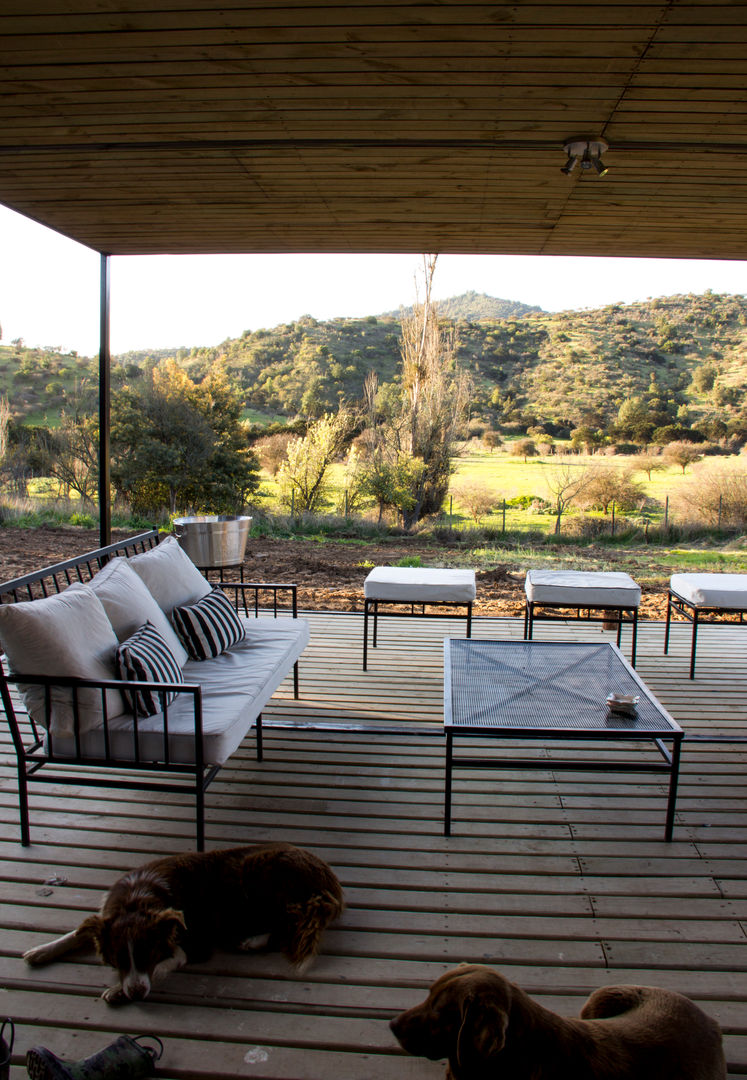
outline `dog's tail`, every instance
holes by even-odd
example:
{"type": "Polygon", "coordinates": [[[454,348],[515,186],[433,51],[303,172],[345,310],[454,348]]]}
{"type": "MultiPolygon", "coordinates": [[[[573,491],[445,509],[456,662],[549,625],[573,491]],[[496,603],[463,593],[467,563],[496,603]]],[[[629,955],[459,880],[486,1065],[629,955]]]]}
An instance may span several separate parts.
{"type": "Polygon", "coordinates": [[[300,968],[310,962],[319,950],[322,933],[329,924],[341,915],[344,909],[344,902],[341,895],[330,891],[324,891],[314,895],[303,903],[289,905],[287,911],[289,922],[289,931],[287,939],[282,947],[282,951],[293,965],[300,968]]]}

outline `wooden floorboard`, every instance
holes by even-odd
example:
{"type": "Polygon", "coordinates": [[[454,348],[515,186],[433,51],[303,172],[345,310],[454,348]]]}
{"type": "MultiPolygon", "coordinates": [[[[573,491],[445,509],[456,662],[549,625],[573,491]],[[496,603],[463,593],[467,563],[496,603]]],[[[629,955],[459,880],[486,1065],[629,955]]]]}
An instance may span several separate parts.
{"type": "MultiPolygon", "coordinates": [[[[369,652],[369,672],[361,671],[362,618],[355,615],[311,614],[312,641],[301,661],[301,698],[295,702],[287,680],[266,710],[265,761],[257,763],[251,734],[206,794],[208,847],[284,838],[312,849],[332,863],[345,888],[348,910],[325,937],[323,953],[300,978],[279,955],[216,954],[210,961],[173,975],[144,1003],[111,1009],[97,997],[110,980],[108,971],[87,955],[32,971],[20,959],[24,949],[70,928],[97,906],[103,890],[123,871],[161,854],[192,849],[193,807],[177,794],[160,795],[156,806],[142,793],[40,784],[32,790],[32,846],[20,847],[13,754],[7,730],[0,731],[0,983],[4,988],[1,1011],[17,1024],[12,1080],[21,1080],[26,1048],[41,1043],[68,1060],[86,1057],[120,1034],[157,1034],[165,1043],[158,1075],[166,1078],[300,1080],[441,1080],[444,1065],[402,1055],[387,1025],[391,1015],[421,999],[434,978],[461,960],[494,964],[549,1007],[572,1015],[598,986],[619,982],[667,986],[688,994],[723,1025],[730,1077],[747,1074],[747,743],[685,741],[673,842],[663,841],[665,778],[649,773],[559,771],[552,762],[580,749],[534,744],[527,749],[538,769],[519,773],[508,767],[455,774],[453,836],[443,837],[442,637],[464,635],[464,620],[380,619],[378,648],[369,652]]],[[[699,637],[696,679],[688,680],[689,627],[674,626],[669,656],[663,656],[663,624],[645,621],[639,629],[638,673],[690,735],[747,736],[747,626],[703,628],[699,637]]],[[[600,626],[573,622],[537,625],[537,640],[613,640],[600,626]]],[[[521,639],[520,619],[475,619],[474,637],[521,639]]],[[[505,751],[481,740],[485,753],[495,759],[505,751]]]]}

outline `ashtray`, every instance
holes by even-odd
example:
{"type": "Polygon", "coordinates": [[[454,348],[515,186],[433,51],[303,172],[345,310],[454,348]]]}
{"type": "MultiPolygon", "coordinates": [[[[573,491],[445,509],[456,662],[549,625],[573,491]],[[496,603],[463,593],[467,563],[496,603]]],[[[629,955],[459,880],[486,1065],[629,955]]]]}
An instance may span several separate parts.
{"type": "Polygon", "coordinates": [[[637,716],[637,705],[640,699],[639,695],[624,695],[611,693],[606,697],[606,702],[610,713],[622,716],[633,717],[637,716]]]}

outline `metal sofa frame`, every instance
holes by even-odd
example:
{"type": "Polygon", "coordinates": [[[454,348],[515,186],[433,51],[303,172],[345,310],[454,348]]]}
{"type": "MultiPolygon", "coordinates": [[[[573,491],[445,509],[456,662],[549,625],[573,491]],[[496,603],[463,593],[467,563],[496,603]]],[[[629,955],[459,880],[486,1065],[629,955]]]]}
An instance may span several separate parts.
{"type": "MultiPolygon", "coordinates": [[[[158,760],[147,759],[141,755],[137,716],[133,716],[132,758],[118,758],[111,752],[106,690],[143,687],[141,682],[115,680],[99,681],[8,673],[4,659],[0,660],[0,699],[11,733],[17,760],[21,844],[30,845],[29,784],[36,782],[157,792],[186,792],[194,797],[196,809],[196,850],[205,850],[205,792],[221,767],[204,763],[202,741],[202,690],[198,683],[148,683],[149,689],[160,695],[163,712],[163,749],[158,760]],[[42,685],[45,689],[46,715],[50,717],[52,687],[71,687],[75,754],[55,754],[54,738],[47,728],[29,716],[12,688],[19,683],[42,685]],[[170,691],[189,694],[193,700],[195,761],[189,765],[173,761],[169,749],[169,714],[166,698],[170,691]],[[79,692],[86,688],[101,692],[105,757],[87,757],[81,747],[79,692]],[[137,775],[112,777],[102,775],[102,769],[137,775]]],[[[129,556],[154,548],[162,537],[154,529],[0,584],[0,603],[22,602],[58,593],[74,582],[87,582],[112,556],[129,556]]],[[[234,605],[246,614],[260,614],[260,594],[271,593],[273,616],[277,616],[282,594],[289,594],[293,618],[297,617],[297,586],[293,584],[221,581],[215,584],[233,594],[234,605]]],[[[263,760],[261,713],[255,722],[257,760],[263,760]]],[[[298,663],[294,663],[294,697],[298,697],[298,663]]]]}

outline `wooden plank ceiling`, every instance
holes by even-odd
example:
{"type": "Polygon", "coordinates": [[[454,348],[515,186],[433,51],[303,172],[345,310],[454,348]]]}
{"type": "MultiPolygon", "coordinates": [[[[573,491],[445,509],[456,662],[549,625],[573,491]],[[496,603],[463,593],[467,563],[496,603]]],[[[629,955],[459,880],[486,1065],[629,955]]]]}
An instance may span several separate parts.
{"type": "Polygon", "coordinates": [[[0,202],[100,251],[114,253],[396,251],[744,258],[747,199],[747,6],[739,0],[634,0],[593,3],[535,0],[494,3],[279,0],[2,0],[0,20],[0,202]],[[564,140],[579,135],[601,136],[610,143],[605,177],[590,171],[562,175],[564,140]]]}

